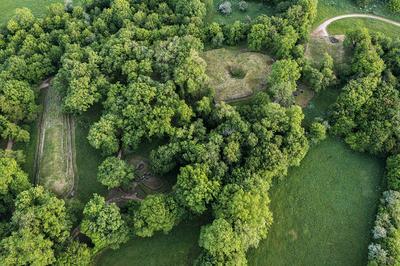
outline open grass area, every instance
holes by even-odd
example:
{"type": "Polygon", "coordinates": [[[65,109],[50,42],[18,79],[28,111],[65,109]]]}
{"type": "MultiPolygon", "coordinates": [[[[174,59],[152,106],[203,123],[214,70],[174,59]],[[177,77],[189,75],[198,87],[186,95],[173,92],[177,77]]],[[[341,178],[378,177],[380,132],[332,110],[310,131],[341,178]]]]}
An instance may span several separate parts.
{"type": "Polygon", "coordinates": [[[384,34],[389,37],[394,38],[398,37],[400,34],[400,27],[381,21],[372,19],[362,18],[348,18],[346,19],[338,20],[329,25],[327,29],[329,34],[333,35],[346,34],[347,31],[351,29],[353,30],[357,28],[367,28],[371,32],[379,32],[384,34]]]}
{"type": "MultiPolygon", "coordinates": [[[[54,3],[62,3],[65,1],[63,0],[1,0],[0,3],[0,24],[3,24],[7,22],[14,14],[15,9],[18,8],[26,7],[32,10],[33,14],[36,16],[42,16],[46,11],[46,7],[51,4],[54,3]]],[[[73,1],[76,2],[78,1],[73,1]]]]}
{"type": "Polygon", "coordinates": [[[95,265],[103,266],[116,266],[137,265],[148,266],[193,265],[193,261],[198,257],[200,250],[198,243],[198,239],[201,225],[208,223],[208,217],[201,217],[194,220],[185,222],[184,222],[175,228],[167,235],[160,233],[150,238],[134,238],[117,250],[107,250],[98,256],[95,265]]]}
{"type": "Polygon", "coordinates": [[[225,15],[221,14],[218,10],[219,5],[225,1],[223,0],[207,0],[207,22],[209,23],[213,22],[217,22],[221,24],[229,24],[234,22],[238,20],[245,22],[249,20],[249,19],[253,19],[263,14],[268,15],[273,15],[274,11],[272,7],[268,6],[262,1],[256,1],[258,0],[251,1],[247,1],[248,5],[247,11],[243,11],[239,10],[238,6],[239,0],[229,0],[232,4],[232,13],[229,15],[225,15]]]}
{"type": "Polygon", "coordinates": [[[45,96],[41,126],[39,137],[39,143],[37,151],[38,167],[37,182],[60,196],[65,196],[73,189],[75,173],[74,164],[74,158],[73,153],[74,145],[71,132],[72,128],[69,116],[63,114],[61,106],[61,97],[56,89],[50,87],[47,91],[45,96]]]}
{"type": "MultiPolygon", "coordinates": [[[[386,5],[386,1],[375,1],[370,5],[364,8],[361,8],[356,5],[354,0],[318,0],[318,7],[317,16],[314,23],[314,27],[320,24],[325,20],[339,15],[354,13],[369,13],[399,21],[400,21],[400,15],[392,14],[388,9],[386,5]]],[[[350,23],[346,26],[350,29],[353,26],[350,23]]]]}
{"type": "Polygon", "coordinates": [[[202,56],[207,63],[207,68],[206,72],[210,79],[210,84],[216,91],[216,101],[230,101],[240,99],[246,97],[251,96],[255,90],[264,89],[266,85],[265,82],[271,66],[273,62],[271,58],[264,54],[246,51],[245,49],[233,48],[221,48],[204,52],[202,56]]]}
{"type": "Polygon", "coordinates": [[[306,54],[305,52],[306,57],[310,59],[317,64],[322,63],[325,53],[328,53],[333,59],[336,67],[340,67],[343,64],[347,63],[351,57],[347,53],[343,46],[342,40],[336,43],[331,43],[328,38],[322,37],[311,37],[307,45],[306,54]]]}
{"type": "Polygon", "coordinates": [[[87,137],[91,125],[99,119],[101,114],[101,110],[100,106],[96,106],[91,108],[91,109],[75,119],[75,132],[76,158],[78,182],[77,194],[76,197],[84,203],[88,201],[92,196],[94,192],[101,195],[106,195],[107,190],[97,179],[97,175],[98,167],[104,159],[100,151],[93,148],[89,143],[87,137]]]}
{"type": "Polygon", "coordinates": [[[384,162],[373,157],[351,151],[343,142],[330,138],[316,146],[312,147],[300,167],[290,169],[289,174],[286,178],[273,186],[271,190],[271,206],[274,216],[274,222],[267,238],[260,245],[258,249],[249,251],[249,265],[315,265],[366,265],[367,249],[370,239],[370,234],[381,190],[380,186],[384,171],[384,162]]]}

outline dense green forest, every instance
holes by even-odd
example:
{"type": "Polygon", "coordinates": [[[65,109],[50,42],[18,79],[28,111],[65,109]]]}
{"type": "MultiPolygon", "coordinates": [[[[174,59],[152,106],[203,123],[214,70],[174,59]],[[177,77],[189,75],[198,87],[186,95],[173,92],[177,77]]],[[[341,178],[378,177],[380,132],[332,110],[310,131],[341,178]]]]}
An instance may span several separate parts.
{"type": "MultiPolygon", "coordinates": [[[[5,265],[90,265],[101,254],[138,238],[148,238],[161,233],[167,234],[179,225],[199,224],[198,255],[190,263],[197,265],[247,265],[247,253],[258,246],[267,236],[274,219],[270,207],[269,188],[277,182],[285,182],[290,168],[300,166],[309,149],[327,138],[328,134],[339,136],[354,150],[387,158],[387,190],[383,193],[368,252],[370,265],[395,265],[400,263],[400,229],[398,209],[400,202],[400,139],[398,78],[400,74],[399,42],[381,34],[369,33],[366,29],[350,31],[343,43],[351,59],[338,70],[330,54],[324,53],[320,63],[305,56],[311,29],[317,15],[317,0],[274,1],[267,3],[241,1],[233,7],[226,1],[216,6],[212,1],[192,0],[155,1],[151,0],[84,0],[75,4],[71,1],[51,5],[43,16],[36,16],[27,8],[17,9],[15,15],[0,28],[0,135],[5,149],[0,151],[0,261],[5,265]],[[73,191],[66,196],[36,180],[36,174],[24,172],[23,167],[30,155],[19,148],[37,137],[31,127],[32,122],[40,120],[46,125],[43,114],[49,106],[40,102],[40,97],[49,97],[49,91],[36,89],[51,76],[50,88],[60,102],[62,125],[75,126],[71,119],[77,120],[75,134],[58,127],[59,133],[73,143],[85,143],[75,137],[84,138],[90,145],[85,155],[95,154],[97,186],[98,191],[75,196],[73,191]],[[215,100],[215,92],[206,73],[207,64],[201,55],[205,50],[237,45],[253,52],[266,53],[273,58],[270,72],[265,79],[265,89],[256,92],[238,105],[215,100]],[[317,95],[333,88],[340,94],[322,116],[306,116],[294,97],[301,91],[300,84],[317,95]],[[227,23],[210,20],[210,8],[217,7],[222,16],[249,9],[249,5],[264,4],[271,13],[267,15],[252,11],[248,19],[227,23]]],[[[242,79],[246,74],[243,69],[231,67],[229,72],[233,79],[242,79]]],[[[78,183],[67,175],[58,185],[78,183]]],[[[83,156],[70,151],[70,158],[83,156]]],[[[66,168],[75,172],[75,165],[66,168]]],[[[390,5],[394,11],[395,0],[390,5]]],[[[55,152],[49,148],[43,152],[55,152]]]]}

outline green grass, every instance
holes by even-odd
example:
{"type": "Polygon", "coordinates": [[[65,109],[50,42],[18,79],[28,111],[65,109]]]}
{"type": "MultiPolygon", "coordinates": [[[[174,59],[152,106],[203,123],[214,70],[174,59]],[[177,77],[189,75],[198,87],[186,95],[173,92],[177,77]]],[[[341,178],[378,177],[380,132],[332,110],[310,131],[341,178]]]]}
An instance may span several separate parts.
{"type": "Polygon", "coordinates": [[[361,28],[367,28],[371,32],[379,32],[384,34],[389,37],[394,38],[398,37],[400,33],[400,27],[381,21],[372,19],[362,18],[347,18],[349,19],[338,20],[329,25],[327,29],[330,34],[334,35],[345,34],[348,30],[352,29],[361,28]]]}
{"type": "Polygon", "coordinates": [[[150,238],[134,238],[117,250],[107,250],[98,256],[95,262],[95,265],[103,266],[122,266],[131,265],[154,266],[187,265],[193,265],[193,261],[198,257],[200,250],[198,244],[198,239],[201,225],[208,223],[208,217],[201,217],[192,221],[184,222],[175,228],[167,235],[160,233],[150,238]]]}
{"type": "MultiPolygon", "coordinates": [[[[323,21],[329,18],[340,15],[352,13],[369,13],[377,15],[382,16],[395,20],[400,21],[400,15],[392,14],[388,9],[385,1],[376,1],[370,5],[365,8],[361,8],[356,5],[354,0],[318,0],[318,7],[317,16],[314,23],[314,27],[318,25],[323,21]]],[[[351,28],[352,24],[348,24],[349,28],[351,28]]]]}
{"type": "Polygon", "coordinates": [[[311,149],[300,167],[290,169],[288,177],[274,185],[271,190],[271,206],[274,216],[274,222],[267,238],[260,245],[258,249],[249,251],[249,265],[305,265],[365,265],[367,257],[367,247],[370,240],[370,230],[373,223],[381,188],[381,180],[384,173],[384,162],[373,157],[351,151],[343,142],[330,138],[311,149]]]}
{"type": "Polygon", "coordinates": [[[45,13],[47,9],[44,7],[46,7],[53,3],[64,3],[64,0],[1,0],[0,7],[0,24],[6,23],[15,13],[15,9],[18,8],[26,7],[32,10],[32,13],[36,16],[41,16],[45,13]]]}
{"type": "Polygon", "coordinates": [[[91,125],[99,119],[101,114],[101,110],[100,106],[95,106],[85,113],[75,119],[75,138],[76,156],[76,160],[79,182],[78,180],[77,198],[81,200],[84,203],[88,201],[94,193],[105,195],[107,190],[97,179],[97,173],[98,167],[103,160],[104,159],[100,151],[93,148],[89,143],[87,137],[91,125]]]}
{"type": "Polygon", "coordinates": [[[315,118],[321,118],[326,119],[329,111],[330,106],[335,102],[341,90],[333,88],[329,88],[318,93],[309,103],[307,107],[303,109],[303,111],[305,115],[304,125],[306,126],[310,124],[314,121],[315,118]]]}
{"type": "Polygon", "coordinates": [[[273,9],[265,4],[261,1],[246,1],[249,5],[248,10],[245,12],[239,10],[238,5],[239,0],[229,0],[232,4],[232,13],[229,15],[222,15],[218,10],[219,4],[225,1],[223,0],[207,0],[207,19],[206,19],[208,23],[215,22],[222,24],[230,24],[238,20],[241,21],[246,22],[249,18],[253,19],[263,14],[268,15],[272,15],[274,11],[273,9]]]}
{"type": "Polygon", "coordinates": [[[74,180],[74,174],[71,161],[68,155],[73,148],[71,143],[70,132],[68,129],[68,123],[66,115],[63,114],[61,106],[61,97],[56,89],[50,87],[47,91],[44,102],[44,107],[42,125],[43,137],[41,147],[37,150],[40,150],[38,158],[39,159],[38,166],[38,183],[44,186],[60,196],[65,195],[73,188],[74,180]]]}

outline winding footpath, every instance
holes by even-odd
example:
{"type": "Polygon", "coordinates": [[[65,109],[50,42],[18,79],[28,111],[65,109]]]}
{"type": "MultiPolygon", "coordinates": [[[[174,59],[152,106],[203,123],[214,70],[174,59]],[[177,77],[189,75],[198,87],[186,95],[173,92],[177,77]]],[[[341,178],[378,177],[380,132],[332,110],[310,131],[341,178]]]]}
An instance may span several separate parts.
{"type": "Polygon", "coordinates": [[[316,28],[311,34],[314,37],[328,37],[329,35],[327,28],[332,22],[343,19],[350,18],[367,18],[379,20],[393,25],[398,26],[400,27],[400,23],[393,20],[392,20],[378,16],[366,14],[361,14],[353,13],[355,14],[350,14],[337,16],[329,19],[325,21],[316,28]]]}

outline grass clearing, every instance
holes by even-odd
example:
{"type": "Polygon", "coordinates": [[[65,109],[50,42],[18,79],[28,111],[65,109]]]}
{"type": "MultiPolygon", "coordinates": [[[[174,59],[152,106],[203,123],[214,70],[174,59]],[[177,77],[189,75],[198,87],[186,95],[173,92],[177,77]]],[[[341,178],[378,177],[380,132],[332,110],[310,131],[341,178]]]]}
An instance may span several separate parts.
{"type": "Polygon", "coordinates": [[[88,133],[91,125],[99,119],[102,111],[100,105],[96,105],[80,116],[76,117],[75,121],[76,155],[77,172],[78,178],[77,198],[85,204],[92,196],[94,192],[101,195],[106,195],[107,190],[97,179],[98,166],[100,165],[104,158],[99,150],[94,149],[89,143],[87,139],[88,133]]]}
{"type": "MultiPolygon", "coordinates": [[[[64,3],[64,0],[1,0],[0,7],[0,24],[4,24],[5,23],[15,14],[15,9],[18,8],[26,7],[32,10],[32,13],[36,16],[41,16],[47,11],[46,7],[54,3],[64,3]]],[[[73,1],[76,2],[78,1],[73,1]]]]}
{"type": "Polygon", "coordinates": [[[195,218],[191,221],[183,222],[175,228],[167,235],[159,233],[150,238],[134,238],[122,246],[117,250],[107,250],[98,256],[94,264],[101,266],[122,266],[131,265],[154,266],[187,265],[193,265],[193,261],[197,258],[200,252],[198,241],[201,225],[208,223],[209,218],[207,216],[195,218]]]}
{"type": "Polygon", "coordinates": [[[259,16],[264,14],[267,15],[274,15],[274,9],[261,1],[255,1],[257,0],[249,1],[245,1],[248,3],[248,7],[247,11],[240,11],[238,4],[241,0],[229,0],[232,4],[232,13],[229,15],[225,15],[221,14],[218,10],[219,5],[225,1],[223,0],[206,0],[207,9],[207,16],[206,21],[209,23],[216,22],[220,24],[230,24],[238,20],[241,21],[246,22],[259,16]]]}
{"type": "Polygon", "coordinates": [[[56,89],[49,87],[46,92],[41,123],[37,158],[38,162],[37,183],[42,185],[60,196],[65,196],[73,190],[75,174],[74,157],[74,146],[72,132],[73,128],[70,117],[66,115],[62,112],[61,96],[56,89]]]}
{"type": "Polygon", "coordinates": [[[267,238],[260,245],[258,249],[249,251],[249,265],[265,265],[265,261],[270,265],[365,265],[367,257],[367,248],[381,190],[381,181],[384,174],[384,162],[374,157],[364,154],[354,152],[340,140],[330,138],[316,146],[312,147],[300,167],[290,169],[288,177],[274,185],[271,190],[271,206],[274,216],[274,222],[267,238]]]}
{"type": "Polygon", "coordinates": [[[357,28],[367,28],[371,33],[373,32],[377,33],[378,32],[382,33],[389,37],[393,38],[397,38],[400,33],[400,27],[381,21],[372,19],[364,18],[349,18],[345,19],[339,20],[332,23],[327,27],[328,32],[333,35],[344,34],[349,30],[353,30],[357,28]]]}
{"type": "MultiPolygon", "coordinates": [[[[313,25],[315,27],[325,20],[339,15],[354,13],[368,13],[384,17],[398,21],[400,21],[400,15],[393,14],[387,7],[386,1],[375,1],[365,8],[361,8],[357,6],[353,0],[318,0],[318,8],[317,15],[315,21],[313,25]]],[[[352,25],[350,24],[347,26],[352,27],[352,25]]]]}
{"type": "Polygon", "coordinates": [[[255,90],[264,89],[267,75],[270,71],[273,61],[268,55],[252,52],[237,48],[221,48],[204,52],[202,56],[207,63],[207,68],[206,72],[210,79],[210,83],[216,92],[216,101],[231,101],[251,96],[255,90]]]}

